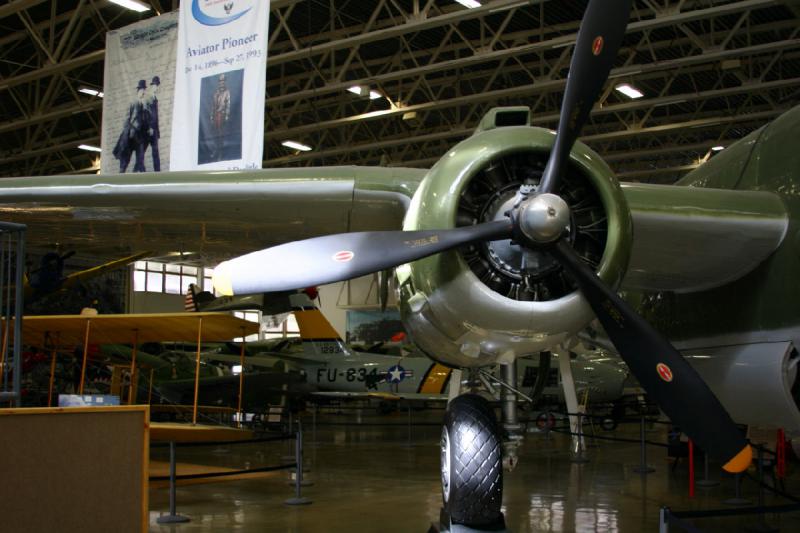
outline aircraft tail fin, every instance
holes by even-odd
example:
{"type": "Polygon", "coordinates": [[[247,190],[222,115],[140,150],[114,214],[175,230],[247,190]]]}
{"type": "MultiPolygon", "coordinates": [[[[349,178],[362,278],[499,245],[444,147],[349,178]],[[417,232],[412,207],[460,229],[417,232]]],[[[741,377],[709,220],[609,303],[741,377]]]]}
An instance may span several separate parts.
{"type": "Polygon", "coordinates": [[[334,356],[348,356],[352,354],[334,328],[305,292],[290,295],[290,300],[301,336],[305,354],[310,357],[317,358],[330,358],[334,356]]]}
{"type": "Polygon", "coordinates": [[[184,303],[184,310],[187,312],[199,312],[203,304],[213,301],[215,298],[213,294],[207,291],[200,291],[196,284],[190,284],[188,288],[184,303]]]}

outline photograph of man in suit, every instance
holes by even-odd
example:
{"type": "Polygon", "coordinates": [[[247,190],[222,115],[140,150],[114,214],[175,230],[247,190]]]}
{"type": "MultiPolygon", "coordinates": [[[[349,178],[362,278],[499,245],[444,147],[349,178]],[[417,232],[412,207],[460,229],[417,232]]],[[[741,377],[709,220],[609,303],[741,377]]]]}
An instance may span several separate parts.
{"type": "Polygon", "coordinates": [[[135,160],[133,172],[145,172],[144,154],[146,138],[145,125],[145,102],[146,84],[145,80],[139,80],[136,90],[136,98],[130,103],[128,111],[125,116],[121,133],[113,151],[113,156],[120,161],[120,173],[125,173],[130,162],[131,154],[135,153],[135,160]]]}
{"type": "Polygon", "coordinates": [[[146,140],[146,144],[150,146],[153,165],[153,171],[160,172],[160,163],[159,144],[160,132],[159,125],[158,102],[157,94],[160,87],[160,80],[159,76],[154,76],[151,81],[150,88],[150,94],[145,104],[146,140]]]}

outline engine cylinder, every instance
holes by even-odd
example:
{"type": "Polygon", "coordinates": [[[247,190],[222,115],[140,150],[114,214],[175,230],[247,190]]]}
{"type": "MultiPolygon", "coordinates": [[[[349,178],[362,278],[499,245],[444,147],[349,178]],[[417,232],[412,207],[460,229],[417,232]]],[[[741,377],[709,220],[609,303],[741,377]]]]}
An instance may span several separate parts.
{"type": "MultiPolygon", "coordinates": [[[[449,366],[472,367],[507,361],[559,343],[586,325],[594,315],[576,288],[575,282],[547,252],[545,247],[529,250],[507,240],[467,246],[398,267],[397,274],[403,320],[416,343],[431,357],[449,366]]],[[[534,194],[555,137],[553,131],[530,127],[503,127],[478,133],[455,146],[431,169],[415,193],[404,222],[404,230],[440,229],[473,224],[503,218],[516,202],[520,185],[534,194]]],[[[571,207],[568,240],[577,253],[611,286],[618,286],[626,268],[632,235],[631,222],[626,202],[611,171],[598,155],[581,143],[576,143],[556,193],[571,207]]]]}

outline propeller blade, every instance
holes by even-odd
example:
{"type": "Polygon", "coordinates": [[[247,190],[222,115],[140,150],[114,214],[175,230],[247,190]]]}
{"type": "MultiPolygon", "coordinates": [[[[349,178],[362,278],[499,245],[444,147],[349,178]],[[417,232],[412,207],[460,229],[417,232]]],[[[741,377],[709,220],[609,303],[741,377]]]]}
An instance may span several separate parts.
{"type": "Polygon", "coordinates": [[[606,81],[624,36],[629,17],[631,0],[592,0],[589,4],[582,20],[572,58],[560,114],[559,123],[555,141],[537,192],[554,192],[564,164],[606,81]]]}
{"type": "Polygon", "coordinates": [[[751,448],[723,406],[698,374],[671,344],[641,317],[597,276],[575,253],[566,241],[560,240],[550,251],[576,279],[581,290],[621,356],[641,385],[673,422],[710,456],[722,462],[726,471],[734,473],[748,468],[752,458],[751,448]]]}
{"type": "Polygon", "coordinates": [[[213,282],[215,289],[225,295],[258,293],[288,290],[319,285],[350,279],[410,262],[472,242],[497,240],[511,238],[513,222],[509,219],[444,230],[359,232],[323,236],[285,244],[244,255],[222,263],[215,268],[213,282]]]}

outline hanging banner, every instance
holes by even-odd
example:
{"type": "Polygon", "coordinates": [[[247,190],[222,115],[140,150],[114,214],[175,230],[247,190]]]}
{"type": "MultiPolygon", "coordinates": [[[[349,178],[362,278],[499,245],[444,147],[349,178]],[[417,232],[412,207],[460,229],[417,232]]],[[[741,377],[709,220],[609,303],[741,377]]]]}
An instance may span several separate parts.
{"type": "Polygon", "coordinates": [[[269,0],[181,0],[174,108],[173,114],[170,170],[229,169],[262,168],[269,0]]]}
{"type": "Polygon", "coordinates": [[[157,172],[169,169],[172,107],[178,36],[178,14],[173,12],[157,17],[153,17],[107,33],[104,77],[101,152],[101,172],[107,174],[131,172],[157,172]]]}

